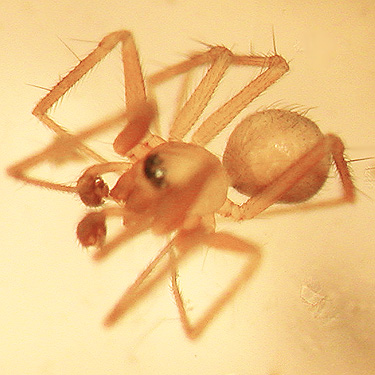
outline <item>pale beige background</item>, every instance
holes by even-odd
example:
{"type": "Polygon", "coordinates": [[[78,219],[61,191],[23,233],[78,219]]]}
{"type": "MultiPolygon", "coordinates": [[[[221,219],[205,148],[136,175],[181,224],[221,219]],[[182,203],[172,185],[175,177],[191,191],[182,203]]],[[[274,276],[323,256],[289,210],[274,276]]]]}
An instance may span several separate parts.
{"type": "MultiPolygon", "coordinates": [[[[288,215],[236,224],[223,223],[218,226],[262,244],[265,262],[256,277],[214,322],[199,341],[191,342],[184,337],[167,284],[112,330],[105,330],[99,325],[106,311],[164,241],[150,236],[143,236],[101,265],[95,265],[76,243],[74,229],[83,213],[82,205],[73,197],[32,187],[1,177],[0,346],[0,371],[2,375],[41,374],[154,374],[257,375],[280,374],[375,374],[375,291],[374,178],[369,168],[375,161],[352,163],[355,182],[360,191],[356,205],[308,213],[288,215]]],[[[278,51],[290,61],[291,72],[250,106],[250,111],[277,103],[281,107],[298,105],[311,109],[309,116],[318,122],[324,132],[335,132],[345,140],[350,158],[375,156],[375,6],[372,0],[317,1],[179,0],[80,0],[36,1],[14,0],[0,4],[1,168],[44,147],[50,139],[50,133],[31,116],[32,108],[45,91],[30,85],[50,87],[78,61],[60,41],[59,37],[81,56],[90,51],[100,38],[111,31],[124,28],[134,32],[146,73],[182,58],[186,52],[203,48],[197,41],[228,46],[237,52],[272,52],[272,28],[275,33],[278,51]]],[[[79,101],[72,108],[62,103],[57,109],[86,124],[96,116],[97,98],[101,96],[115,102],[121,97],[120,71],[115,69],[113,76],[96,80],[95,70],[71,95],[79,101]],[[81,100],[80,91],[87,83],[92,91],[81,100]]],[[[210,282],[206,294],[219,289],[231,268],[223,258],[211,251],[184,284],[198,285],[195,280],[210,282]]],[[[192,308],[197,310],[204,299],[191,301],[192,308]]]]}

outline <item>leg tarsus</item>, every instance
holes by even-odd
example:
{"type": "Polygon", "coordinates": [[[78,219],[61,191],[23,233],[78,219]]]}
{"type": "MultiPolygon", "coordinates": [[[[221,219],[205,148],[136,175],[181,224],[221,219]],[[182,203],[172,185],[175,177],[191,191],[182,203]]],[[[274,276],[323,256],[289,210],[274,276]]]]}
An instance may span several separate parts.
{"type": "Polygon", "coordinates": [[[353,183],[347,163],[344,157],[344,153],[345,149],[343,142],[340,138],[333,134],[329,134],[328,136],[331,140],[331,150],[334,162],[342,183],[343,191],[342,202],[354,203],[355,199],[355,187],[353,183]]]}

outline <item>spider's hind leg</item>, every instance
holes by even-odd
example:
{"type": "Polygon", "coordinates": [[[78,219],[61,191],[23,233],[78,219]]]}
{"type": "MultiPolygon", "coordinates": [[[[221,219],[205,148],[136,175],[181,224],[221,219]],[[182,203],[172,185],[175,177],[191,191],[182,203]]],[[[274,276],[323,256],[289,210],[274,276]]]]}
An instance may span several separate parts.
{"type": "Polygon", "coordinates": [[[297,182],[303,178],[318,163],[327,156],[327,153],[331,153],[342,184],[342,193],[341,197],[311,203],[307,202],[303,202],[293,206],[294,207],[279,208],[269,211],[269,214],[275,213],[292,212],[299,210],[308,210],[312,209],[330,207],[346,203],[353,203],[355,200],[355,188],[346,162],[344,156],[344,146],[340,138],[332,134],[328,134],[321,139],[315,146],[301,157],[262,191],[249,198],[246,202],[241,205],[236,204],[228,199],[221,209],[219,213],[224,216],[231,217],[235,220],[251,219],[261,213],[279,200],[283,194],[295,186],[297,182]]]}

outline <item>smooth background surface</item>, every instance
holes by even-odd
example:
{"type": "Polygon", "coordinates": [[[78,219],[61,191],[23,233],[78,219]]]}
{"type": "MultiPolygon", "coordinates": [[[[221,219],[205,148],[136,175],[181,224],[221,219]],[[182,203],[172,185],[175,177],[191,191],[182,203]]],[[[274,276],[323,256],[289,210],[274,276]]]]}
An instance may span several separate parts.
{"type": "MultiPolygon", "coordinates": [[[[185,338],[167,283],[111,331],[102,328],[101,319],[120,294],[164,242],[149,235],[142,236],[99,266],[76,244],[74,229],[84,210],[76,198],[11,181],[2,171],[1,193],[0,334],[0,370],[3,375],[34,374],[197,374],[216,375],[371,374],[375,373],[373,358],[375,346],[375,293],[374,176],[369,168],[375,165],[371,160],[351,164],[356,185],[359,191],[356,205],[254,220],[244,223],[219,223],[218,229],[225,229],[261,244],[264,254],[263,266],[254,279],[214,322],[199,341],[191,342],[185,338]]],[[[291,72],[253,103],[248,111],[271,106],[312,108],[308,115],[318,123],[323,131],[338,133],[345,141],[349,158],[375,156],[374,60],[375,6],[372,1],[198,1],[194,0],[82,1],[16,1],[0,4],[1,168],[48,145],[51,135],[31,114],[32,107],[46,92],[31,85],[49,88],[78,62],[60,39],[82,58],[105,34],[118,29],[129,29],[134,33],[146,73],[180,60],[189,52],[205,48],[199,42],[224,45],[239,53],[254,52],[264,54],[273,52],[272,29],[275,33],[277,50],[290,62],[291,72]]],[[[96,79],[96,69],[73,92],[66,105],[64,100],[56,109],[73,122],[88,124],[95,119],[98,106],[113,111],[110,105],[96,103],[117,103],[121,97],[120,69],[115,67],[112,74],[96,79]],[[90,91],[81,99],[80,89],[90,91]]],[[[207,295],[218,291],[234,265],[213,251],[203,252],[200,262],[183,286],[187,291],[189,284],[197,290],[202,282],[207,283],[207,295]]],[[[193,312],[206,300],[205,293],[190,301],[193,312]]],[[[234,90],[229,89],[221,98],[227,100],[234,90]]],[[[70,177],[73,181],[79,172],[72,171],[70,177]]],[[[328,186],[321,194],[328,194],[328,186]]]]}

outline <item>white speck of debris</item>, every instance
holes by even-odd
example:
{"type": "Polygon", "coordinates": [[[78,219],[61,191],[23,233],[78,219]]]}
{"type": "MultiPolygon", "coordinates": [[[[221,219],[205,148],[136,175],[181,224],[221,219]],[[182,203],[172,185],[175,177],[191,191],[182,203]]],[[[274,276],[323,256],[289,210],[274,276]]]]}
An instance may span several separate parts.
{"type": "Polygon", "coordinates": [[[300,294],[302,301],[312,306],[316,306],[321,304],[325,299],[325,296],[313,290],[310,286],[306,285],[302,285],[300,294]]]}

